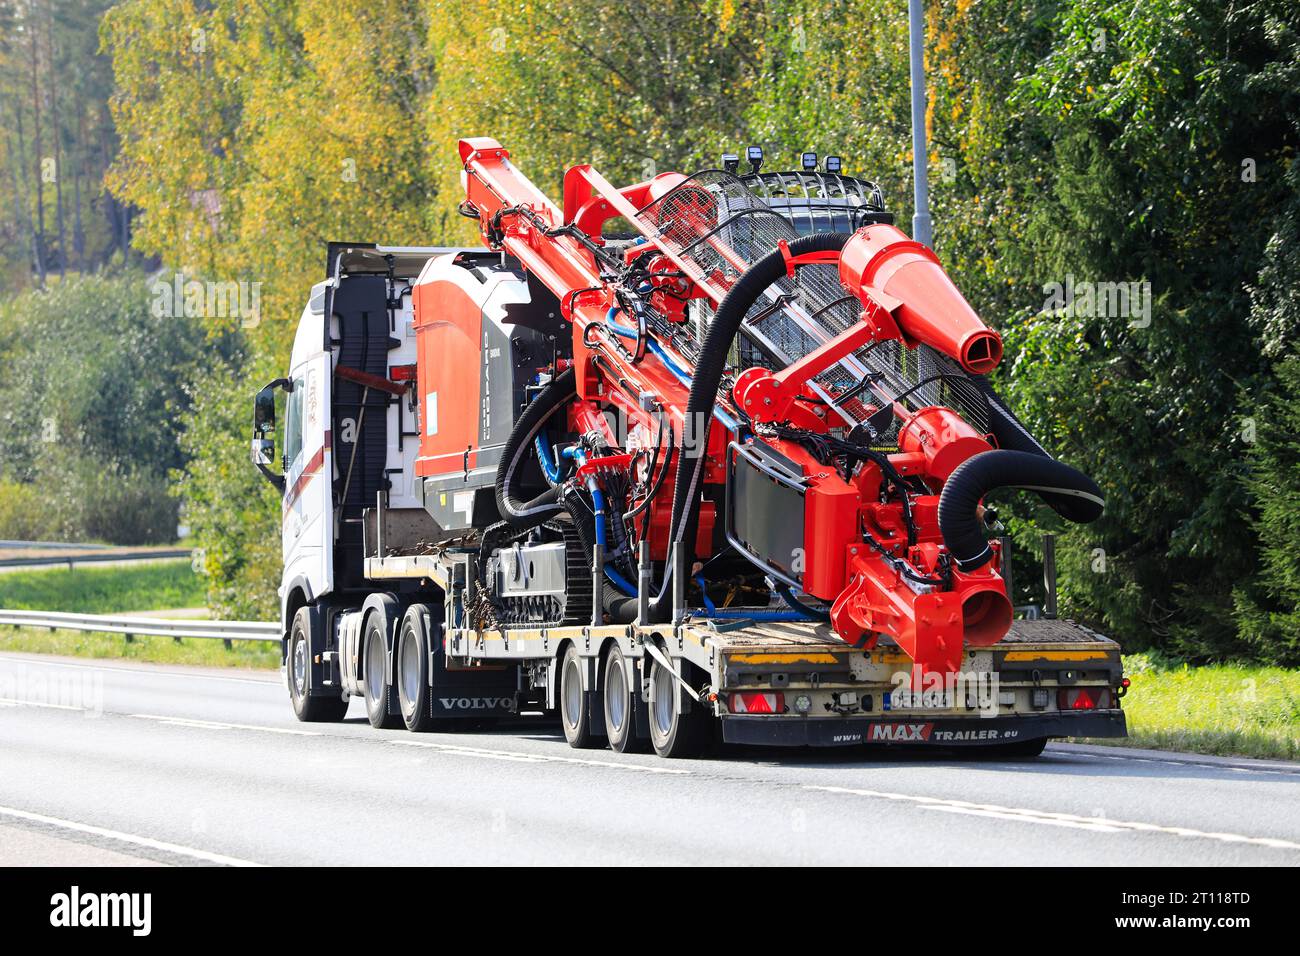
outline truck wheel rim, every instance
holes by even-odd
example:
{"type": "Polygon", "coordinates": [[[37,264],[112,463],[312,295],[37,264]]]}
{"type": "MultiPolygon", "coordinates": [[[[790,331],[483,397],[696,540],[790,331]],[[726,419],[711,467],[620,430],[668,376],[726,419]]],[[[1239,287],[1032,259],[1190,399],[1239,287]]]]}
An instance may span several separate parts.
{"type": "Polygon", "coordinates": [[[574,727],[578,726],[581,714],[581,684],[576,657],[570,657],[567,662],[564,670],[563,683],[563,700],[565,721],[569,726],[574,727]]]}
{"type": "Polygon", "coordinates": [[[672,678],[660,664],[655,663],[653,680],[654,700],[654,717],[657,730],[664,736],[668,735],[672,730],[674,714],[674,703],[672,697],[674,687],[672,678]]]}
{"type": "Polygon", "coordinates": [[[304,696],[306,680],[306,641],[300,637],[295,642],[292,663],[292,678],[295,691],[298,697],[304,696]]]}
{"type": "Polygon", "coordinates": [[[368,641],[366,675],[366,687],[371,699],[377,701],[381,697],[383,686],[384,652],[381,641],[382,639],[378,633],[373,633],[368,641]]]}
{"type": "Polygon", "coordinates": [[[403,637],[401,656],[401,679],[403,692],[407,702],[413,702],[417,700],[419,693],[419,658],[414,635],[408,632],[403,637]]]}
{"type": "Polygon", "coordinates": [[[621,658],[611,657],[606,676],[606,712],[609,716],[611,728],[618,731],[622,730],[626,716],[628,693],[621,658]]]}

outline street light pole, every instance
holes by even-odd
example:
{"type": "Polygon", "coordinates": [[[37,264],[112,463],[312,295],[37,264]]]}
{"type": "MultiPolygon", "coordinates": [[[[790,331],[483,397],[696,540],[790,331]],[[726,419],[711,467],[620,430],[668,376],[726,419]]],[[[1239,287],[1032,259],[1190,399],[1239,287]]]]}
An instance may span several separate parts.
{"type": "Polygon", "coordinates": [[[932,227],[929,204],[925,122],[926,110],[926,95],[924,65],[924,21],[923,0],[908,0],[909,18],[911,110],[914,178],[914,194],[913,239],[927,246],[933,246],[932,227]]]}

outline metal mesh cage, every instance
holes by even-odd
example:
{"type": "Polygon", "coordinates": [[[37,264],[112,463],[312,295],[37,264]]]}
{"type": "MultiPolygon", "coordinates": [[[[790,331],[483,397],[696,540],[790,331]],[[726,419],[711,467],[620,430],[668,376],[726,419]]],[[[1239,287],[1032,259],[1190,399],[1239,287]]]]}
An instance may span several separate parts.
{"type": "Polygon", "coordinates": [[[820,232],[852,232],[869,221],[892,221],[892,216],[885,212],[883,194],[877,184],[855,178],[822,171],[794,171],[753,173],[741,177],[741,182],[770,207],[789,219],[801,236],[820,232]]]}
{"type": "MultiPolygon", "coordinates": [[[[833,224],[844,201],[842,196],[818,195],[805,188],[797,212],[786,216],[766,203],[739,178],[723,171],[711,170],[693,176],[636,214],[642,228],[680,258],[691,276],[724,294],[752,264],[773,250],[783,240],[790,243],[802,234],[794,222],[820,200],[829,211],[826,221],[833,224]]],[[[956,361],[924,345],[911,350],[895,340],[866,345],[808,383],[815,396],[830,404],[846,427],[863,423],[874,413],[895,400],[910,410],[942,404],[960,413],[976,430],[989,430],[987,398],[956,361]]],[[[843,289],[836,265],[816,264],[798,268],[794,279],[783,276],[764,291],[743,322],[735,361],[742,367],[782,368],[847,330],[859,321],[862,304],[843,289]]],[[[695,307],[696,338],[701,341],[712,316],[708,309],[695,307]]],[[[882,444],[896,440],[896,423],[876,440],[882,444]]]]}

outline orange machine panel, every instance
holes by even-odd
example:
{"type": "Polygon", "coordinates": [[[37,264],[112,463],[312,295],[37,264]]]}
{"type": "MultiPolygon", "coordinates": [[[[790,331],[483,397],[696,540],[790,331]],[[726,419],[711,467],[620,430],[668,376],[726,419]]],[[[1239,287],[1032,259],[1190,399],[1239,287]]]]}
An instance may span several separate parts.
{"type": "Polygon", "coordinates": [[[479,305],[454,283],[442,278],[416,284],[413,295],[414,300],[421,430],[419,452],[415,468],[417,476],[425,477],[456,472],[475,467],[478,439],[481,378],[482,311],[479,305]]]}

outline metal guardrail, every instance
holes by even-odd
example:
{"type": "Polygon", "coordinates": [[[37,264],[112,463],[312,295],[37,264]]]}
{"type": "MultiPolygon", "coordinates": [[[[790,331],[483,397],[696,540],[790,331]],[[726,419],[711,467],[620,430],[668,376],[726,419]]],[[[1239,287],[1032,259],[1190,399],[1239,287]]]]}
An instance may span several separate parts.
{"type": "Polygon", "coordinates": [[[45,611],[0,609],[0,625],[124,634],[129,638],[136,636],[165,636],[177,639],[192,638],[271,641],[280,639],[281,633],[279,623],[231,621],[180,620],[120,615],[103,615],[45,611]]]}
{"type": "Polygon", "coordinates": [[[0,539],[0,550],[9,549],[33,549],[90,550],[100,550],[112,548],[112,545],[97,543],[59,542],[4,539],[0,539]]]}
{"type": "Polygon", "coordinates": [[[193,555],[192,549],[164,549],[144,551],[111,551],[101,552],[97,549],[65,554],[27,558],[13,558],[0,560],[0,568],[55,566],[94,563],[126,562],[139,563],[188,559],[193,555]]]}

